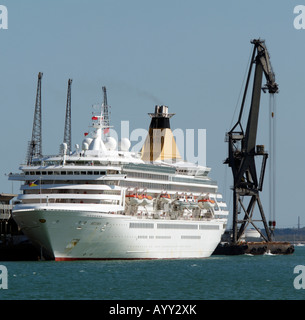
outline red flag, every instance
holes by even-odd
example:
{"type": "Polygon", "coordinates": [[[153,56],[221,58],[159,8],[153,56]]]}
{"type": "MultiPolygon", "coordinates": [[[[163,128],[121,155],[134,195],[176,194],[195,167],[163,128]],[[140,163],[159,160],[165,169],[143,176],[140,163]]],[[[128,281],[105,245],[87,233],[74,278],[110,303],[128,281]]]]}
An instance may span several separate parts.
{"type": "Polygon", "coordinates": [[[93,116],[92,119],[93,120],[98,120],[98,117],[97,116],[93,116]]]}
{"type": "Polygon", "coordinates": [[[86,132],[85,131],[84,136],[87,136],[88,134],[88,132],[86,132]]]}

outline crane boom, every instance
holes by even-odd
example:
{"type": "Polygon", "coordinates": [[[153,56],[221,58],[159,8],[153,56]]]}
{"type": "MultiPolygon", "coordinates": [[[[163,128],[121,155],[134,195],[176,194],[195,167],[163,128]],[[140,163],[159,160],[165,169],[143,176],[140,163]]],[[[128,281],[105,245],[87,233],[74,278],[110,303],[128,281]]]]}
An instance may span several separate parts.
{"type": "Polygon", "coordinates": [[[263,41],[259,40],[253,40],[252,42],[254,45],[254,53],[257,49],[257,55],[255,60],[256,66],[253,86],[251,106],[248,121],[245,138],[245,144],[246,152],[253,152],[256,144],[256,140],[258,120],[261,91],[261,87],[265,93],[266,88],[270,94],[278,93],[278,86],[275,80],[275,76],[271,66],[270,61],[269,54],[265,45],[263,41]],[[267,82],[263,88],[262,85],[262,73],[264,73],[266,78],[267,82]]]}

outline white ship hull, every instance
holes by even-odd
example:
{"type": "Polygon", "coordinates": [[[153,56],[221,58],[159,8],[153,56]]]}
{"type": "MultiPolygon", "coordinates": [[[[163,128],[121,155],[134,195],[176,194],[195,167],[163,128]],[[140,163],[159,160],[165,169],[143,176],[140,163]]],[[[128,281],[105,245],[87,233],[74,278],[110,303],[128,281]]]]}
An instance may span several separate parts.
{"type": "Polygon", "coordinates": [[[141,153],[129,151],[131,141],[122,139],[116,151],[116,139],[103,137],[104,129],[110,127],[104,123],[106,108],[92,118],[94,131],[89,138],[83,139],[82,150],[69,151],[66,143],[62,143],[60,155],[54,156],[40,156],[32,157],[30,151],[27,163],[20,167],[21,173],[8,175],[10,180],[24,181],[12,212],[15,220],[23,232],[41,251],[45,258],[51,258],[56,260],[99,259],[162,259],[205,258],[211,255],[220,241],[226,225],[228,213],[226,205],[218,191],[217,183],[208,177],[209,168],[195,164],[182,161],[169,126],[169,118],[174,114],[169,114],[166,106],[156,106],[154,114],[150,114],[152,119],[149,132],[141,153]],[[203,199],[214,204],[202,207],[199,201],[203,199]]]}
{"type": "Polygon", "coordinates": [[[202,258],[209,257],[213,252],[218,244],[223,233],[225,220],[219,219],[200,221],[193,221],[139,218],[114,214],[80,211],[61,210],[57,209],[52,210],[44,208],[38,209],[18,210],[17,207],[14,211],[14,218],[23,231],[37,246],[42,248],[48,255],[58,261],[66,260],[129,259],[168,259],[191,258],[202,258]]]}

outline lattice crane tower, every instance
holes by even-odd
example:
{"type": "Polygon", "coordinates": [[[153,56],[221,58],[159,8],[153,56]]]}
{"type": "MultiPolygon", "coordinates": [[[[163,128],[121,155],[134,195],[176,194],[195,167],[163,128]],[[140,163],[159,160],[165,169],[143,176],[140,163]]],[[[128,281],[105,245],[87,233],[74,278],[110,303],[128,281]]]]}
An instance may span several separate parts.
{"type": "Polygon", "coordinates": [[[41,110],[41,81],[43,74],[42,72],[39,72],[38,75],[36,98],[34,116],[32,133],[32,137],[30,142],[29,143],[27,159],[28,163],[31,163],[34,157],[38,157],[38,158],[42,156],[42,131],[41,110]]]}

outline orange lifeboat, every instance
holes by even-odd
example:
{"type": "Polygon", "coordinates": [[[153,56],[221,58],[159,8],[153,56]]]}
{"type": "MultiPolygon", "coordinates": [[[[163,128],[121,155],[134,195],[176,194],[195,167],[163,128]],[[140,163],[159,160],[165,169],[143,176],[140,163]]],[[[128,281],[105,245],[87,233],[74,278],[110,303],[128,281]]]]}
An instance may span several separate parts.
{"type": "Polygon", "coordinates": [[[141,205],[145,206],[150,204],[154,201],[153,200],[152,196],[145,194],[141,196],[142,198],[142,200],[141,205]]]}
{"type": "Polygon", "coordinates": [[[139,204],[142,200],[143,199],[139,199],[139,195],[136,193],[131,193],[126,195],[126,202],[131,205],[139,205],[139,204]]]}
{"type": "Polygon", "coordinates": [[[211,199],[208,195],[206,196],[200,197],[197,199],[198,205],[200,208],[204,209],[208,209],[215,206],[215,200],[211,199]]]}
{"type": "Polygon", "coordinates": [[[162,193],[161,195],[160,193],[160,198],[161,202],[166,203],[170,202],[171,200],[171,196],[167,193],[162,193]]]}

